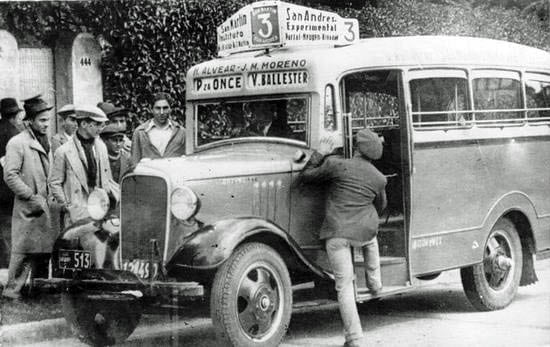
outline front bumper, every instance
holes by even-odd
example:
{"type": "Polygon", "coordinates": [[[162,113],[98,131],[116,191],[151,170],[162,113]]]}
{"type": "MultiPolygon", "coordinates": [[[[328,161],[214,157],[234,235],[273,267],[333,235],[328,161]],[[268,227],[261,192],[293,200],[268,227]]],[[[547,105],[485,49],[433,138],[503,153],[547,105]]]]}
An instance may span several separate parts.
{"type": "Polygon", "coordinates": [[[90,292],[100,292],[109,295],[117,296],[121,295],[130,295],[145,301],[160,302],[173,302],[176,297],[180,301],[190,301],[199,300],[204,297],[204,287],[196,282],[156,281],[147,282],[143,281],[129,271],[117,270],[88,270],[82,272],[74,278],[56,278],[42,279],[38,278],[33,280],[33,288],[44,293],[67,293],[90,292]]]}

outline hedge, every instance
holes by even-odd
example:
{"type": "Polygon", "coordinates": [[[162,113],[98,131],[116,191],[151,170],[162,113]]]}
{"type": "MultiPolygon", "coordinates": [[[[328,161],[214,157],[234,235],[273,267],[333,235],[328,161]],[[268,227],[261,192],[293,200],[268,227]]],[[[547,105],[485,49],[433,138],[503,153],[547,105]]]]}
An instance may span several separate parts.
{"type": "MultiPolygon", "coordinates": [[[[0,27],[14,33],[20,42],[31,44],[39,43],[52,46],[61,31],[87,31],[99,38],[103,51],[104,99],[132,110],[139,121],[148,118],[151,95],[157,91],[167,91],[175,98],[174,113],[177,119],[184,121],[185,73],[193,65],[216,56],[216,27],[227,17],[251,1],[243,0],[126,0],[120,1],[0,3],[0,27]]],[[[550,36],[548,24],[540,22],[534,15],[522,14],[520,9],[483,6],[467,6],[461,3],[438,3],[416,0],[397,0],[393,1],[378,1],[378,7],[365,6],[361,9],[321,7],[359,20],[361,37],[370,37],[437,34],[485,37],[515,42],[550,50],[550,36]]],[[[309,3],[305,0],[295,3],[309,3]]]]}

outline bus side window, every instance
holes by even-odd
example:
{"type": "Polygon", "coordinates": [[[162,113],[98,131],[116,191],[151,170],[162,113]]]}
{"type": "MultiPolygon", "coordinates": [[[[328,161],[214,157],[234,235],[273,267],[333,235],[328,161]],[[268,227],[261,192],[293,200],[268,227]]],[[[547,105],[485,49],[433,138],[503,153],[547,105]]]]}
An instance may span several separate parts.
{"type": "Polygon", "coordinates": [[[527,74],[526,79],[526,96],[529,122],[550,122],[550,75],[536,74],[527,74]]]}
{"type": "Polygon", "coordinates": [[[468,104],[467,82],[466,78],[445,77],[414,79],[410,81],[410,85],[412,101],[413,123],[414,127],[447,127],[466,126],[471,120],[471,115],[467,110],[469,109],[468,104]]]}

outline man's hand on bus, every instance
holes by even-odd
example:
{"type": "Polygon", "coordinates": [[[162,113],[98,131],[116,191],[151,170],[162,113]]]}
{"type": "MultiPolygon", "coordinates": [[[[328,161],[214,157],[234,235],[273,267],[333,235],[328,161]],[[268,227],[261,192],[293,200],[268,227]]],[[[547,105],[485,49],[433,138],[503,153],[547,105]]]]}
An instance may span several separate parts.
{"type": "Polygon", "coordinates": [[[328,155],[333,152],[334,146],[334,142],[332,138],[329,137],[325,137],[320,140],[318,152],[324,156],[328,155]]]}

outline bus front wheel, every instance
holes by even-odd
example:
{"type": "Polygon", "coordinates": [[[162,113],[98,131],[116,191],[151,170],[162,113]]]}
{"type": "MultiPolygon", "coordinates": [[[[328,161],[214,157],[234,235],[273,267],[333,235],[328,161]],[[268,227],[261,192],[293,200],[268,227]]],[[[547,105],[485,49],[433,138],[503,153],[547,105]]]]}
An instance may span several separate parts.
{"type": "Polygon", "coordinates": [[[271,347],[278,346],[286,333],[290,319],[292,307],[292,294],[290,277],[284,261],[273,248],[261,243],[248,243],[239,247],[224,263],[217,272],[214,279],[211,295],[211,315],[216,334],[224,346],[250,347],[254,346],[271,347]]]}
{"type": "Polygon", "coordinates": [[[501,218],[494,226],[491,231],[485,245],[484,256],[482,263],[461,269],[461,278],[464,290],[467,297],[470,302],[477,310],[484,311],[496,310],[501,309],[509,305],[515,296],[520,282],[523,261],[521,243],[516,229],[513,223],[507,218],[501,218]]]}

